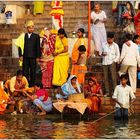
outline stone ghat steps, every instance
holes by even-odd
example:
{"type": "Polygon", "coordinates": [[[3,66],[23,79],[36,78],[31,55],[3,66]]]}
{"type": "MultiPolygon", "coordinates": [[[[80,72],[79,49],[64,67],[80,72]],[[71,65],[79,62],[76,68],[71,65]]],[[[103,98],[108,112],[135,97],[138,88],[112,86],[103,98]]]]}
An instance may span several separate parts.
{"type": "Polygon", "coordinates": [[[19,62],[18,58],[4,57],[0,57],[0,81],[5,81],[14,76],[15,75],[17,70],[20,69],[19,63],[18,60],[19,62]]]}

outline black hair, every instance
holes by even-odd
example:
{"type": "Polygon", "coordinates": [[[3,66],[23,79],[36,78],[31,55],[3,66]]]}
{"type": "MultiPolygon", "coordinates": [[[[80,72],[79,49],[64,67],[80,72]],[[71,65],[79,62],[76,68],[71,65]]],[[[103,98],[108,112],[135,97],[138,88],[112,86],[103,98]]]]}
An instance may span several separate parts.
{"type": "Polygon", "coordinates": [[[91,78],[90,79],[89,77],[88,82],[90,81],[95,82],[97,82],[91,78]]]}
{"type": "Polygon", "coordinates": [[[84,45],[80,45],[78,48],[79,51],[82,52],[86,52],[86,47],[84,45]]]}
{"type": "Polygon", "coordinates": [[[67,35],[64,29],[62,28],[61,27],[58,31],[58,35],[63,34],[66,38],[67,36],[67,35]]]}
{"type": "Polygon", "coordinates": [[[136,42],[134,41],[140,37],[139,35],[134,35],[133,40],[133,42],[136,42]]]}
{"type": "Polygon", "coordinates": [[[120,80],[124,79],[128,80],[128,75],[127,74],[123,74],[120,76],[120,80]]]}
{"type": "Polygon", "coordinates": [[[23,77],[23,71],[21,70],[17,70],[16,75],[17,76],[18,76],[22,75],[23,77]]]}
{"type": "Polygon", "coordinates": [[[138,9],[140,10],[140,2],[138,5],[138,9]]]}
{"type": "Polygon", "coordinates": [[[125,36],[126,40],[132,40],[132,34],[128,33],[127,32],[125,36]]]}
{"type": "Polygon", "coordinates": [[[107,34],[107,38],[112,38],[110,39],[114,38],[114,32],[108,32],[107,34]]]}
{"type": "Polygon", "coordinates": [[[85,32],[86,31],[82,28],[80,28],[77,30],[84,34],[85,32]]]}
{"type": "Polygon", "coordinates": [[[43,88],[43,84],[40,82],[35,82],[34,86],[40,87],[42,89],[43,88]]]}
{"type": "Polygon", "coordinates": [[[129,4],[130,5],[131,13],[132,17],[134,17],[135,13],[134,14],[134,9],[132,4],[129,0],[126,4],[126,5],[129,4]]]}

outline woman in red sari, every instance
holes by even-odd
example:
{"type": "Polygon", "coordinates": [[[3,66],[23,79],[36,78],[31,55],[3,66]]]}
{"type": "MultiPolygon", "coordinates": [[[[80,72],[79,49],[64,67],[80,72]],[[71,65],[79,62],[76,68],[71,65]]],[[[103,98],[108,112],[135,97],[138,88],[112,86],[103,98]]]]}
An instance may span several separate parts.
{"type": "Polygon", "coordinates": [[[101,104],[101,100],[99,96],[103,95],[103,93],[101,87],[97,82],[97,80],[93,77],[92,77],[88,79],[88,84],[85,88],[85,97],[91,100],[92,104],[90,108],[91,111],[95,113],[99,112],[99,109],[101,104]]]}
{"type": "Polygon", "coordinates": [[[42,39],[41,48],[42,46],[42,55],[40,60],[40,64],[42,72],[42,83],[44,88],[50,88],[52,85],[53,68],[54,63],[54,59],[53,55],[52,55],[55,49],[54,48],[55,41],[56,35],[51,34],[51,32],[46,28],[44,28],[40,34],[40,36],[42,39]]]}

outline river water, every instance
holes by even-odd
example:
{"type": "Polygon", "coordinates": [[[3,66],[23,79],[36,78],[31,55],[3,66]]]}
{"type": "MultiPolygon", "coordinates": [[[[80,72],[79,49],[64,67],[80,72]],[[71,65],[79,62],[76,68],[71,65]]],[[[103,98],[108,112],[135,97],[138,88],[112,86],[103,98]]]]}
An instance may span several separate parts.
{"type": "Polygon", "coordinates": [[[37,138],[60,139],[69,139],[71,138],[76,139],[107,138],[111,139],[112,138],[139,138],[140,140],[140,121],[139,116],[134,116],[130,118],[128,123],[126,122],[115,122],[112,116],[105,118],[95,123],[93,118],[87,118],[73,117],[73,115],[70,115],[67,117],[64,116],[62,120],[61,115],[57,114],[57,115],[35,116],[31,115],[26,115],[21,115],[14,116],[8,115],[1,115],[0,118],[0,138],[24,139],[26,138],[27,139],[31,138],[33,139],[37,138]]]}

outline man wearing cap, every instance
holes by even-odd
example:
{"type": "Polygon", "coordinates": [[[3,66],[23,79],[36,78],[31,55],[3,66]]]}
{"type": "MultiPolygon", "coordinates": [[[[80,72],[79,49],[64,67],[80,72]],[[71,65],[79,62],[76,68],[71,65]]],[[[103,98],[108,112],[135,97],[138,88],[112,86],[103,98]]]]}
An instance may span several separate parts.
{"type": "Polygon", "coordinates": [[[40,42],[40,38],[38,34],[33,33],[34,29],[34,25],[33,21],[29,21],[26,23],[27,33],[25,33],[24,39],[24,43],[23,54],[20,53],[19,56],[20,56],[20,60],[23,60],[23,73],[24,75],[28,80],[30,84],[30,86],[33,86],[36,79],[36,63],[38,62],[41,55],[40,42]]]}

